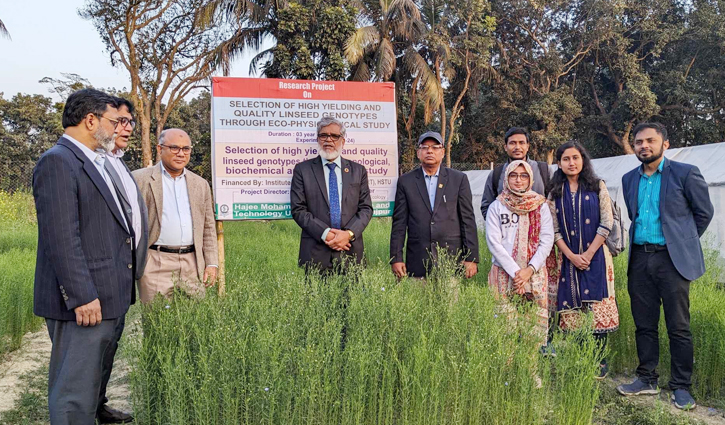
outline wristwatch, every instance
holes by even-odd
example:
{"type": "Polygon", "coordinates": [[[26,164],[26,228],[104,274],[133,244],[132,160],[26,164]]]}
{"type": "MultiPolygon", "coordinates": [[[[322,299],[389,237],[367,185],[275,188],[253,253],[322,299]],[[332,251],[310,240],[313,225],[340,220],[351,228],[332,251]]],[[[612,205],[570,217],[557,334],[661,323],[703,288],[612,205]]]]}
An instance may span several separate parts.
{"type": "Polygon", "coordinates": [[[348,229],[347,232],[348,232],[350,236],[349,241],[352,242],[355,240],[355,236],[354,232],[348,229]]]}

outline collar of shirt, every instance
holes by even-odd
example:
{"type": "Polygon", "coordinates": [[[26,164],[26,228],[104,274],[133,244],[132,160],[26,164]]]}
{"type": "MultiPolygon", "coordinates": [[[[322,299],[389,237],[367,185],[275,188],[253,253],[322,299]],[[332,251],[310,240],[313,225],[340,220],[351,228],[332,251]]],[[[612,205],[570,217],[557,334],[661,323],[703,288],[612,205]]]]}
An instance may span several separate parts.
{"type": "MultiPolygon", "coordinates": [[[[67,134],[62,135],[69,140],[81,150],[89,159],[95,163],[96,157],[100,154],[92,150],[85,145],[80,142],[67,134]]],[[[105,154],[105,152],[102,153],[105,154]]]]}
{"type": "MultiPolygon", "coordinates": [[[[663,169],[665,162],[667,159],[663,157],[663,158],[658,167],[656,171],[657,172],[661,173],[663,169]]],[[[644,171],[644,164],[639,167],[639,172],[641,176],[650,177],[646,175],[644,171]]]]}
{"type": "Polygon", "coordinates": [[[334,159],[336,160],[331,161],[323,158],[323,166],[325,166],[326,167],[328,163],[335,163],[339,169],[340,167],[341,169],[341,156],[339,155],[334,159]]]}
{"type": "Polygon", "coordinates": [[[432,176],[427,174],[425,170],[422,166],[421,168],[422,172],[424,177],[439,177],[440,168],[440,164],[438,168],[436,171],[432,176]]]}
{"type": "Polygon", "coordinates": [[[125,153],[124,150],[121,149],[117,149],[107,154],[109,157],[116,158],[121,158],[123,157],[125,153]]]}
{"type": "Polygon", "coordinates": [[[176,177],[171,176],[163,165],[164,164],[160,161],[159,160],[159,165],[161,169],[163,175],[173,180],[179,179],[180,178],[185,177],[186,171],[185,167],[184,170],[183,168],[181,175],[175,178],[176,177]]]}

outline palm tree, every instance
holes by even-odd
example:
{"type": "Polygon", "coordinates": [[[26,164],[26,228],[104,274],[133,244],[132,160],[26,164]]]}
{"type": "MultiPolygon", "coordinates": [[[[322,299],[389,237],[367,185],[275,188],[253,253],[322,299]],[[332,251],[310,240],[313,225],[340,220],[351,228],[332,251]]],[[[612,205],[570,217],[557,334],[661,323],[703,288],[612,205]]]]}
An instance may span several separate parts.
{"type": "Polygon", "coordinates": [[[399,83],[402,78],[411,78],[409,97],[411,102],[410,113],[406,120],[405,128],[408,133],[409,144],[413,143],[412,129],[416,114],[419,96],[424,104],[424,120],[426,124],[432,119],[433,112],[438,110],[443,102],[443,88],[428,60],[425,37],[428,33],[428,27],[417,3],[413,0],[361,0],[358,4],[361,11],[362,21],[368,24],[359,28],[347,41],[345,47],[345,57],[353,67],[352,79],[358,81],[387,81],[394,77],[399,83]],[[395,71],[406,70],[407,74],[399,73],[395,71]]]}
{"type": "Polygon", "coordinates": [[[8,32],[6,27],[2,21],[1,19],[0,21],[0,37],[5,37],[9,39],[11,38],[9,32],[8,32]]]}

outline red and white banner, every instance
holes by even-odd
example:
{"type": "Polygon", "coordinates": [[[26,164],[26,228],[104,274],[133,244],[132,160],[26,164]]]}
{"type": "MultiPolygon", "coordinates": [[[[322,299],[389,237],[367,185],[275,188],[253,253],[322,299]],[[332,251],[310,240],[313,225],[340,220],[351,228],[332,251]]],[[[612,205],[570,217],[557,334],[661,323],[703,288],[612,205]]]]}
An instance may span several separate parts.
{"type": "Polygon", "coordinates": [[[295,164],[317,155],[316,124],[324,116],[333,116],[345,124],[347,134],[342,156],[365,165],[368,172],[371,194],[376,216],[388,216],[392,214],[398,171],[395,90],[393,83],[370,83],[214,77],[212,83],[212,149],[213,181],[217,220],[259,219],[278,219],[291,218],[289,189],[295,164]]]}

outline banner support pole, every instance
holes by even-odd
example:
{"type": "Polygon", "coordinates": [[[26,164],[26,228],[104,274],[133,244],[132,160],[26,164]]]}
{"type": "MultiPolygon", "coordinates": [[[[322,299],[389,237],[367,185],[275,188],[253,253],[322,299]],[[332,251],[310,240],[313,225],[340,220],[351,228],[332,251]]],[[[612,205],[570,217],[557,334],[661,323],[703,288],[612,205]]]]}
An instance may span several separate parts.
{"type": "Polygon", "coordinates": [[[216,221],[217,240],[218,246],[218,255],[219,259],[218,270],[218,294],[221,296],[225,295],[226,280],[225,277],[226,273],[225,266],[225,255],[224,232],[223,221],[216,221]]]}

